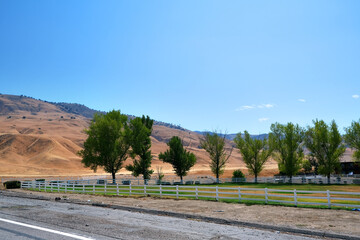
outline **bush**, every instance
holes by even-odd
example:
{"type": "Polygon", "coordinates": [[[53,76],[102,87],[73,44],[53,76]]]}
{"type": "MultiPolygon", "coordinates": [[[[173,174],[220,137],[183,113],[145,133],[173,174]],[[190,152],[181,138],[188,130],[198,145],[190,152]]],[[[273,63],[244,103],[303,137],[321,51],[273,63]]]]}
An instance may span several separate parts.
{"type": "Polygon", "coordinates": [[[240,171],[242,170],[236,170],[232,172],[234,173],[233,174],[232,178],[245,178],[245,175],[240,171]]]}
{"type": "Polygon", "coordinates": [[[37,182],[45,182],[45,179],[36,179],[37,182]]]}
{"type": "Polygon", "coordinates": [[[8,182],[4,182],[4,184],[3,184],[6,189],[11,189],[20,188],[21,186],[21,182],[19,181],[6,181],[8,182]]]}
{"type": "Polygon", "coordinates": [[[240,171],[242,170],[236,170],[233,172],[232,181],[233,182],[244,182],[245,180],[245,175],[240,171]]]}

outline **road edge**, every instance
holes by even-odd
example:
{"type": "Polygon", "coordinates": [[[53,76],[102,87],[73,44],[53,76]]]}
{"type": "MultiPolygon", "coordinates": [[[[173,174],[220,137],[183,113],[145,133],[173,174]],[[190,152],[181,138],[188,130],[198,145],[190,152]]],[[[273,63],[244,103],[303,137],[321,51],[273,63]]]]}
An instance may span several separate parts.
{"type": "MultiPolygon", "coordinates": [[[[70,203],[82,205],[88,205],[96,207],[108,208],[141,213],[179,218],[181,219],[194,220],[225,225],[237,226],[241,227],[254,228],[262,230],[267,230],[276,231],[295,234],[317,237],[338,239],[353,240],[360,240],[360,237],[335,233],[331,233],[312,230],[287,227],[255,223],[236,220],[231,220],[220,218],[210,217],[199,215],[159,210],[152,209],[148,209],[116,205],[107,204],[98,202],[89,202],[81,200],[75,199],[68,199],[66,200],[61,200],[56,202],[66,203],[70,203]]],[[[47,197],[28,194],[26,193],[15,192],[3,190],[0,190],[0,195],[11,197],[17,197],[40,200],[49,201],[55,201],[54,198],[47,197]]]]}

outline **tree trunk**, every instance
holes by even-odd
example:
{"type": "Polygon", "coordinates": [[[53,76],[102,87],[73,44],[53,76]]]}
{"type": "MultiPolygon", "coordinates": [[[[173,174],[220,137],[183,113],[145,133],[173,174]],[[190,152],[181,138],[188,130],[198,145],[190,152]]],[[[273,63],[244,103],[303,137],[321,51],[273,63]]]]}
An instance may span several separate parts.
{"type": "Polygon", "coordinates": [[[216,183],[219,183],[219,173],[217,171],[216,176],[216,183]]]}
{"type": "Polygon", "coordinates": [[[255,174],[255,183],[257,183],[257,174],[255,174]]]}
{"type": "Polygon", "coordinates": [[[328,173],[327,178],[328,183],[326,184],[330,184],[330,173],[329,175],[328,173]]]}
{"type": "Polygon", "coordinates": [[[116,184],[116,178],[115,174],[117,173],[113,172],[112,173],[113,184],[116,184]]]}
{"type": "Polygon", "coordinates": [[[292,174],[290,177],[289,183],[292,184],[292,174]]]}
{"type": "Polygon", "coordinates": [[[147,184],[148,181],[146,180],[148,180],[146,176],[146,175],[143,174],[144,185],[148,185],[147,184]]]}

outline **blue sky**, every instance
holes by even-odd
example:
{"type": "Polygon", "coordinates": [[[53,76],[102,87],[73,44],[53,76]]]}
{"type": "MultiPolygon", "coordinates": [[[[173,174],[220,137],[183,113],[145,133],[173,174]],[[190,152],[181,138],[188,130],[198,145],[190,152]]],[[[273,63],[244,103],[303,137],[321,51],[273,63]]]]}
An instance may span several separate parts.
{"type": "Polygon", "coordinates": [[[191,130],[219,130],[234,133],[246,130],[253,134],[267,133],[272,122],[293,122],[305,127],[316,118],[329,122],[334,118],[341,129],[360,117],[360,1],[305,0],[297,1],[212,1],[208,0],[170,1],[119,1],[102,1],[0,0],[0,92],[4,94],[21,94],[50,101],[80,103],[98,110],[120,109],[124,113],[136,115],[146,114],[155,119],[180,125],[191,130]]]}

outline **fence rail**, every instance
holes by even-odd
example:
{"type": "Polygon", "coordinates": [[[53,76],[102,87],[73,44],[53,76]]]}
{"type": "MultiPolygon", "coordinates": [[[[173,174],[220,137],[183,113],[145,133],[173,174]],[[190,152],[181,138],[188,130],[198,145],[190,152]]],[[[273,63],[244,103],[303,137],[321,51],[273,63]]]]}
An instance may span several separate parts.
{"type": "Polygon", "coordinates": [[[170,196],[176,198],[209,199],[215,199],[216,201],[227,200],[242,202],[250,201],[255,203],[276,204],[287,204],[295,206],[304,205],[316,205],[325,206],[329,208],[334,207],[343,207],[360,208],[360,192],[319,191],[274,189],[262,188],[230,187],[208,186],[174,185],[132,185],[108,184],[104,184],[70,183],[66,181],[62,182],[48,181],[23,181],[20,188],[49,192],[77,193],[90,194],[121,195],[130,196],[134,195],[155,196],[170,196]]]}
{"type": "MultiPolygon", "coordinates": [[[[38,179],[44,179],[47,181],[68,181],[68,183],[77,182],[86,182],[89,184],[97,184],[112,183],[113,181],[110,175],[96,176],[65,176],[51,177],[47,176],[34,178],[35,177],[18,178],[20,177],[1,177],[0,179],[2,183],[13,180],[26,181],[32,181],[38,179]]],[[[327,177],[320,175],[300,175],[292,177],[292,183],[297,184],[327,184],[327,177]]],[[[161,182],[155,178],[144,181],[141,177],[136,178],[132,176],[122,175],[116,175],[116,182],[122,183],[126,182],[133,185],[157,185],[161,182]]],[[[355,174],[351,175],[345,174],[339,175],[332,175],[330,179],[330,184],[360,184],[360,174],[355,174]]],[[[218,182],[214,176],[199,175],[197,176],[186,176],[183,183],[188,185],[195,184],[210,184],[218,182]]],[[[274,176],[272,177],[258,177],[258,183],[290,183],[290,178],[283,176],[274,176]]],[[[237,179],[229,178],[220,178],[218,183],[236,182],[243,183],[241,182],[254,183],[254,178],[252,177],[251,177],[237,179]]],[[[180,185],[179,179],[174,176],[165,176],[162,181],[162,185],[180,185]]]]}
{"type": "MultiPolygon", "coordinates": [[[[2,183],[13,180],[26,181],[33,181],[37,179],[40,179],[48,181],[67,181],[69,184],[74,183],[99,184],[112,183],[113,179],[109,176],[75,176],[71,177],[45,177],[29,178],[7,177],[2,177],[1,180],[2,183]]],[[[128,176],[121,176],[117,175],[115,181],[116,182],[124,184],[141,185],[159,185],[160,183],[163,185],[180,185],[181,183],[178,178],[167,176],[161,181],[157,179],[149,179],[144,181],[142,178],[136,178],[128,176]]],[[[293,184],[327,184],[327,178],[320,175],[304,175],[302,176],[295,176],[291,179],[293,184]]],[[[330,179],[330,184],[360,184],[360,175],[333,175],[330,179]]],[[[183,184],[189,185],[208,184],[217,183],[217,179],[212,176],[188,176],[184,178],[183,184]]],[[[290,178],[283,176],[276,176],[272,177],[258,177],[258,183],[290,183],[290,178]]],[[[220,178],[218,183],[226,183],[230,182],[235,183],[253,183],[255,178],[241,178],[237,179],[229,178],[220,178]]]]}

